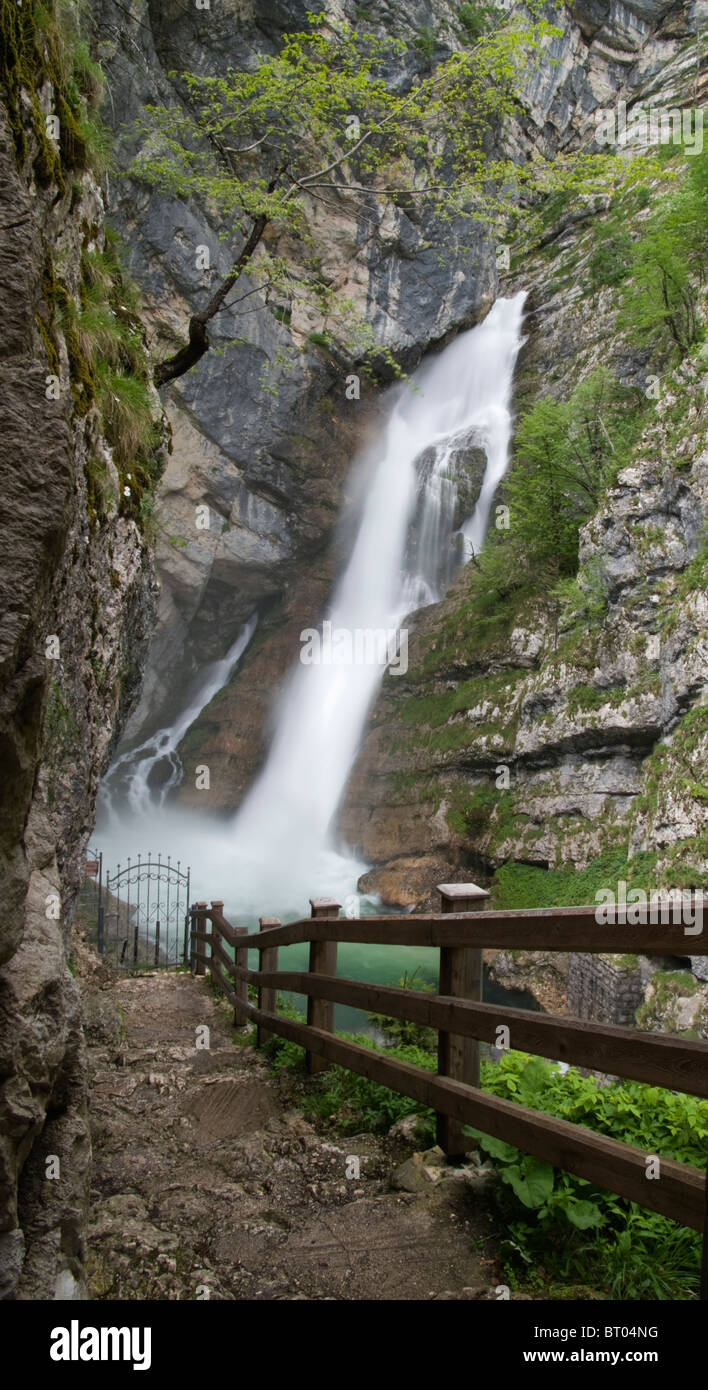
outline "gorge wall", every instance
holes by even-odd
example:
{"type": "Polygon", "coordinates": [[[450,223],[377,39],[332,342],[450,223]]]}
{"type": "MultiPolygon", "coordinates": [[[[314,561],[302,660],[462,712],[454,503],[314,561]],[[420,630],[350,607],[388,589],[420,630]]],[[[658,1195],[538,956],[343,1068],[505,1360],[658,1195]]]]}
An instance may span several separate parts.
{"type": "MultiPolygon", "coordinates": [[[[0,502],[2,543],[0,645],[2,693],[0,854],[3,910],[0,934],[0,1298],[80,1297],[84,1287],[85,1228],[90,1156],[84,1054],[78,993],[67,963],[67,933],[93,820],[98,784],[138,690],[154,605],[152,565],[140,523],[139,450],[134,451],[132,486],[121,450],[121,418],[112,417],[92,365],[86,302],[90,276],[99,272],[124,294],[120,270],[106,253],[102,201],[89,116],[93,96],[84,50],[72,23],[62,29],[48,13],[45,28],[34,31],[30,10],[3,0],[2,108],[0,112],[0,273],[4,319],[0,431],[4,483],[0,502]],[[56,139],[47,137],[46,117],[58,113],[56,139]]],[[[153,414],[154,439],[158,440],[160,411],[143,369],[141,383],[153,414]]],[[[138,381],[139,346],[133,344],[133,367],[118,363],[120,380],[138,381]]],[[[157,442],[144,463],[160,471],[157,442]]]]}

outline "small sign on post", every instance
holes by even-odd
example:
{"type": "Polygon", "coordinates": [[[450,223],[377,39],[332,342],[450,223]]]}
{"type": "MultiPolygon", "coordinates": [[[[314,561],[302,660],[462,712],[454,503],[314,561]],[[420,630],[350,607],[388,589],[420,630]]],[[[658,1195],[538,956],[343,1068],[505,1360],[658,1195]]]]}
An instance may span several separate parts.
{"type": "Polygon", "coordinates": [[[99,860],[86,860],[85,863],[84,872],[85,876],[94,877],[98,875],[99,869],[99,860]]]}

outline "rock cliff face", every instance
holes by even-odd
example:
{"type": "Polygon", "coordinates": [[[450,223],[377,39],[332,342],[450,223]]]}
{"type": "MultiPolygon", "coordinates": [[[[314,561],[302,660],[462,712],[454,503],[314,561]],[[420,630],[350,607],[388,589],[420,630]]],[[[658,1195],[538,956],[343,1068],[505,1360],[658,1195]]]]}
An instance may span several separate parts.
{"type": "Polygon", "coordinates": [[[60,74],[51,65],[51,29],[34,44],[27,17],[11,3],[3,7],[3,107],[0,111],[0,271],[4,320],[0,431],[4,482],[0,502],[3,557],[0,573],[0,667],[2,674],[0,757],[3,793],[0,835],[3,910],[0,937],[0,1298],[73,1298],[83,1290],[84,1230],[90,1148],[85,1108],[86,1082],[77,990],[67,964],[66,936],[93,818],[98,784],[136,694],[153,606],[153,576],[143,535],[130,513],[93,393],[91,373],[72,327],[80,299],[84,257],[103,254],[103,202],[95,179],[64,107],[60,74]],[[42,140],[43,115],[62,110],[62,131],[56,148],[42,140]]]}
{"type": "MultiPolygon", "coordinates": [[[[581,573],[602,573],[603,617],[558,616],[558,605],[540,599],[495,633],[480,623],[469,601],[475,572],[463,570],[442,603],[419,614],[409,652],[409,678],[386,681],[342,812],[343,835],[376,864],[363,886],[380,889],[389,902],[420,902],[437,873],[471,872],[486,878],[508,859],[549,869],[567,862],[581,868],[603,851],[656,854],[658,881],[698,884],[705,879],[708,821],[698,771],[706,753],[705,610],[702,537],[708,505],[704,367],[694,361],[662,376],[657,400],[631,460],[581,534],[581,573]]],[[[594,287],[588,264],[604,233],[602,203],[565,211],[507,283],[528,290],[527,342],[520,361],[516,399],[525,405],[541,395],[563,400],[599,364],[610,366],[623,383],[649,395],[647,356],[628,346],[616,324],[610,291],[594,287]]],[[[692,99],[695,50],[681,42],[694,22],[671,12],[671,22],[653,36],[624,34],[626,85],[645,100],[692,99]]],[[[590,44],[589,82],[596,88],[607,45],[596,36],[590,44]]],[[[586,36],[590,20],[573,8],[586,36]]]]}

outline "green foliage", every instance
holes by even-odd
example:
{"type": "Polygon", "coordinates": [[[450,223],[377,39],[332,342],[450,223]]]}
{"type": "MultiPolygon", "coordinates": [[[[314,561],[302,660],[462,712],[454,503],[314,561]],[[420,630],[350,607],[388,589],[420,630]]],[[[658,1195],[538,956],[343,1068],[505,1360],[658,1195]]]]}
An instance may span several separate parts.
{"type": "MultiPolygon", "coordinates": [[[[56,270],[49,252],[42,273],[42,305],[35,319],[52,374],[60,374],[56,330],[59,326],[65,340],[75,415],[84,416],[97,405],[104,415],[103,428],[120,471],[130,470],[136,486],[122,501],[123,509],[139,518],[144,515],[142,492],[153,484],[159,468],[156,461],[157,429],[149,416],[148,368],[135,288],[121,268],[115,239],[107,234],[105,250],[83,250],[78,303],[56,270]]],[[[104,80],[81,29],[87,14],[83,4],[65,0],[36,0],[20,5],[14,0],[0,0],[0,20],[3,41],[0,76],[20,165],[31,155],[35,176],[41,185],[54,184],[62,195],[66,189],[66,171],[103,170],[109,158],[108,134],[96,114],[104,80]],[[37,94],[51,83],[52,109],[60,125],[58,148],[47,136],[44,115],[37,94]]],[[[106,463],[89,452],[87,456],[88,513],[95,519],[105,508],[106,463]]],[[[84,193],[80,177],[73,180],[71,210],[84,193]]],[[[85,234],[89,247],[96,240],[97,229],[86,226],[85,234]]]]}
{"type": "MultiPolygon", "coordinates": [[[[77,412],[84,414],[93,406],[100,412],[102,432],[111,448],[119,474],[121,510],[143,526],[150,521],[152,491],[163,467],[159,451],[161,433],[155,412],[141,322],[137,310],[139,299],[135,286],[121,265],[119,241],[113,233],[107,232],[103,251],[93,249],[82,252],[78,303],[58,277],[49,258],[43,279],[44,297],[50,312],[50,327],[55,319],[66,341],[72,392],[77,412]]],[[[88,461],[89,507],[96,517],[105,513],[107,478],[105,462],[90,455],[88,461]]]]}
{"type": "MultiPolygon", "coordinates": [[[[437,1046],[437,1030],[428,1026],[382,1014],[371,1012],[368,1016],[372,1025],[384,1033],[388,1041],[396,1045],[412,1045],[430,1052],[435,1051],[437,1046]]],[[[435,985],[420,977],[420,965],[411,972],[406,971],[396,982],[398,988],[406,990],[416,990],[430,993],[435,991],[435,985]]]]}
{"type": "MultiPolygon", "coordinates": [[[[303,1087],[297,1101],[307,1118],[325,1125],[331,1125],[344,1134],[367,1130],[373,1133],[384,1133],[398,1120],[413,1112],[420,1116],[421,1129],[431,1134],[434,1129],[434,1112],[390,1089],[336,1064],[310,1081],[304,1070],[305,1050],[296,1044],[273,1036],[264,1047],[276,1072],[287,1071],[303,1087]]],[[[436,1070],[436,1058],[418,1045],[402,1045],[381,1049],[369,1035],[342,1033],[337,1036],[377,1051],[385,1051],[386,1055],[432,1071],[436,1070]]],[[[279,1012],[302,1019],[302,1015],[279,998],[279,1012]]]]}
{"type": "MultiPolygon", "coordinates": [[[[551,1277],[578,1279],[609,1289],[613,1297],[623,1299],[662,1298],[685,1299],[697,1295],[701,1237],[652,1212],[545,1163],[479,1131],[468,1129],[499,1168],[501,1180],[495,1200],[508,1235],[505,1241],[510,1269],[521,1276],[541,1262],[551,1277]]],[[[602,1085],[571,1067],[563,1074],[556,1064],[518,1052],[507,1052],[498,1063],[482,1063],[482,1085],[488,1091],[655,1153],[704,1168],[708,1133],[708,1102],[635,1082],[602,1085]]]]}
{"type": "Polygon", "coordinates": [[[437,46],[437,36],[435,30],[425,25],[418,33],[414,41],[414,46],[426,59],[431,60],[437,46]]]}
{"type": "Polygon", "coordinates": [[[479,40],[487,31],[498,17],[498,12],[493,5],[477,3],[463,3],[458,10],[458,18],[466,40],[471,43],[479,40]]]}
{"type": "Polygon", "coordinates": [[[101,361],[96,367],[97,399],[103,419],[106,435],[114,450],[114,456],[122,472],[135,465],[140,456],[151,449],[155,441],[155,425],[152,412],[152,400],[145,383],[133,376],[113,369],[101,361]]]}
{"type": "Polygon", "coordinates": [[[22,6],[15,0],[0,0],[0,79],[11,125],[17,158],[20,165],[32,154],[34,174],[41,185],[55,184],[61,194],[65,191],[65,171],[90,169],[100,173],[107,160],[107,136],[95,113],[103,86],[101,70],[92,57],[81,31],[84,20],[84,7],[65,0],[27,0],[22,6]],[[53,102],[51,113],[60,118],[58,145],[48,137],[44,113],[38,95],[47,82],[51,83],[53,102]]]}
{"type": "Polygon", "coordinates": [[[708,217],[708,150],[687,160],[687,168],[677,187],[659,199],[633,249],[630,281],[623,296],[622,311],[624,318],[640,342],[665,351],[672,348],[683,356],[705,335],[699,308],[699,288],[704,282],[706,266],[705,227],[708,217]]]}
{"type": "Polygon", "coordinates": [[[596,290],[604,286],[614,286],[620,284],[629,272],[632,253],[632,238],[628,231],[621,228],[613,228],[607,227],[603,232],[602,240],[593,252],[589,260],[590,281],[592,289],[596,290]]]}
{"type": "Polygon", "coordinates": [[[521,566],[549,584],[576,575],[580,527],[597,506],[598,499],[620,460],[624,459],[636,431],[634,413],[629,409],[631,397],[608,371],[600,367],[576,387],[568,401],[539,400],[522,416],[517,427],[513,465],[503,490],[510,511],[510,533],[497,533],[496,541],[508,569],[521,566]],[[514,553],[513,562],[507,550],[510,542],[514,553]]]}
{"type": "MultiPolygon", "coordinates": [[[[540,160],[526,166],[507,158],[491,159],[488,135],[514,113],[518,88],[538,62],[549,62],[544,40],[559,31],[541,15],[541,6],[529,6],[481,32],[475,45],[432,66],[436,37],[425,28],[414,42],[431,69],[404,89],[390,85],[391,66],[405,48],[404,41],[310,14],[310,31],[286,35],[279,50],[241,72],[232,68],[216,77],[186,72],[175,74],[184,101],[170,106],[150,105],[140,126],[141,150],[130,173],[171,197],[194,199],[209,209],[223,236],[242,249],[231,268],[232,285],[248,266],[262,291],[288,303],[306,302],[324,319],[335,306],[339,333],[349,331],[343,320],[343,307],[324,272],[310,217],[313,201],[328,205],[336,194],[360,205],[366,217],[373,202],[416,210],[416,222],[427,209],[444,224],[455,219],[455,243],[460,251],[460,218],[518,226],[527,202],[517,196],[521,185],[545,184],[558,170],[540,160]],[[287,235],[288,257],[279,256],[274,249],[279,235],[287,235]],[[271,230],[267,250],[261,235],[268,224],[271,230]]],[[[361,350],[364,362],[374,355],[371,344],[361,350]]]]}
{"type": "Polygon", "coordinates": [[[536,907],[579,906],[595,903],[598,890],[614,887],[622,880],[648,890],[652,887],[657,855],[651,851],[641,852],[629,860],[623,850],[605,852],[595,856],[585,869],[577,869],[572,863],[547,870],[533,865],[510,862],[497,869],[492,886],[495,907],[507,909],[536,907]]]}
{"type": "Polygon", "coordinates": [[[617,685],[606,688],[601,688],[581,683],[569,689],[566,705],[568,715],[572,717],[581,712],[597,710],[607,704],[614,705],[621,704],[627,693],[625,685],[617,685]]]}

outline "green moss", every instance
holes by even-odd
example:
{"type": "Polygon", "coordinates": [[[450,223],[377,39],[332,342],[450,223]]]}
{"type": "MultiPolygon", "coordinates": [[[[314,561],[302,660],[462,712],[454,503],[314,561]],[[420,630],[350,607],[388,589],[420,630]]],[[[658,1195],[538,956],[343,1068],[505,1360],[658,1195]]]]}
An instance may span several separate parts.
{"type": "Polygon", "coordinates": [[[51,679],[45,714],[45,726],[48,748],[52,750],[63,749],[72,742],[78,733],[78,727],[74,714],[65,701],[61,687],[57,679],[51,679]]]}
{"type": "MultiPolygon", "coordinates": [[[[679,800],[705,802],[704,784],[695,782],[695,770],[704,762],[708,745],[708,703],[694,706],[681,720],[668,738],[658,743],[643,765],[644,789],[634,804],[634,814],[652,817],[664,802],[669,788],[679,800]]],[[[659,886],[691,887],[702,886],[708,854],[708,829],[666,847],[662,852],[663,866],[659,886]]]]}
{"type": "Polygon", "coordinates": [[[59,324],[65,340],[69,365],[71,391],[76,413],[81,416],[86,414],[95,399],[96,383],[90,362],[82,350],[77,324],[78,312],[75,304],[65,284],[56,280],[56,301],[59,324]]]}
{"type": "Polygon", "coordinates": [[[104,167],[108,146],[106,133],[95,113],[102,86],[101,70],[93,60],[79,31],[75,8],[58,0],[35,1],[0,0],[0,79],[19,166],[32,154],[34,175],[41,186],[55,185],[60,196],[66,191],[65,171],[92,169],[98,172],[104,167]],[[49,137],[38,94],[49,83],[52,88],[52,112],[59,120],[58,145],[49,137]]]}
{"type": "Polygon", "coordinates": [[[48,60],[38,46],[32,4],[19,6],[16,0],[0,0],[0,79],[19,166],[23,165],[30,152],[26,122],[22,107],[23,92],[29,105],[31,132],[36,148],[34,168],[38,181],[42,186],[54,181],[61,189],[63,182],[58,152],[47,137],[45,123],[36,93],[50,75],[48,60]]]}
{"type": "Polygon", "coordinates": [[[689,1029],[679,1028],[679,1000],[696,995],[703,987],[688,971],[657,971],[652,975],[647,998],[637,1011],[636,1018],[638,1026],[652,1030],[673,1031],[684,1037],[706,1037],[708,1030],[708,1006],[700,1006],[694,1019],[694,1026],[689,1029]]]}
{"type": "Polygon", "coordinates": [[[617,685],[603,689],[581,683],[569,689],[566,705],[567,712],[571,717],[579,712],[596,710],[608,704],[614,707],[621,705],[627,697],[626,687],[617,685]]]}
{"type": "Polygon", "coordinates": [[[503,793],[495,787],[486,783],[475,786],[458,786],[453,789],[450,796],[450,804],[446,814],[446,820],[451,829],[460,834],[468,834],[475,838],[480,837],[488,829],[492,814],[498,804],[499,797],[508,793],[503,793]]]}
{"type": "Polygon", "coordinates": [[[661,984],[667,984],[681,991],[691,993],[695,992],[700,986],[692,974],[687,971],[666,971],[658,970],[652,976],[652,983],[657,987],[661,984]]]}
{"type": "Polygon", "coordinates": [[[654,852],[642,853],[628,859],[622,851],[600,853],[585,869],[578,869],[571,862],[552,869],[546,869],[512,861],[498,868],[492,884],[494,907],[507,908],[549,907],[593,904],[600,889],[615,888],[620,879],[649,891],[653,884],[657,857],[654,852]]]}
{"type": "MultiPolygon", "coordinates": [[[[160,425],[156,422],[142,324],[136,310],[138,293],[121,265],[117,238],[107,235],[105,251],[83,250],[77,303],[57,273],[48,252],[42,276],[42,294],[49,313],[49,324],[38,324],[48,350],[59,365],[50,330],[56,320],[65,340],[69,365],[70,385],[76,414],[83,417],[94,405],[100,413],[102,432],[111,448],[119,474],[121,513],[132,516],[145,531],[150,526],[151,497],[162,470],[160,425]]],[[[103,461],[89,451],[86,468],[89,512],[95,520],[106,515],[107,471],[103,461]]]]}
{"type": "Polygon", "coordinates": [[[514,668],[499,675],[472,678],[458,682],[454,688],[431,692],[422,696],[408,696],[401,704],[398,713],[403,722],[414,727],[414,731],[406,741],[444,752],[465,746],[480,739],[501,738],[510,744],[514,739],[519,714],[512,702],[514,684],[529,674],[523,669],[514,668]],[[467,717],[469,711],[480,706],[482,711],[477,721],[467,717]]]}
{"type": "Polygon", "coordinates": [[[41,314],[35,314],[35,320],[47,357],[48,364],[51,374],[58,375],[60,367],[58,352],[49,328],[41,314]]]}

